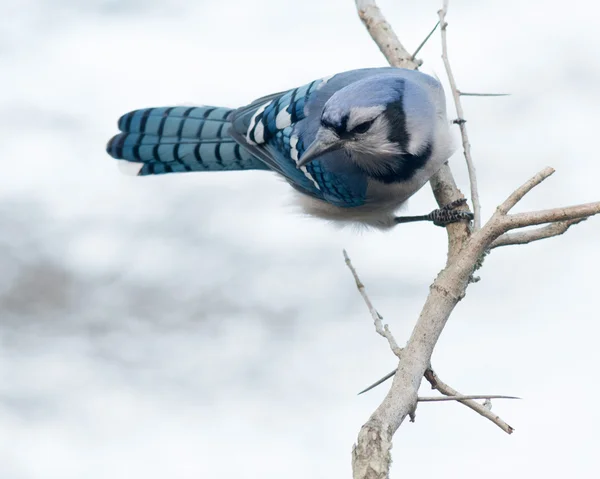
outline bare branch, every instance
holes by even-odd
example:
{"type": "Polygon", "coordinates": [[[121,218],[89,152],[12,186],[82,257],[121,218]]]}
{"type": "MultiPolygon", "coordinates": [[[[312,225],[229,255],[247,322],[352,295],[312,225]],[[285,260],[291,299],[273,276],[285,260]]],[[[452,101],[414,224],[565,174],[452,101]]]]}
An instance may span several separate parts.
{"type": "Polygon", "coordinates": [[[550,167],[546,167],[513,192],[496,210],[501,214],[506,214],[530,191],[554,173],[554,169],[550,167]]]}
{"type": "MultiPolygon", "coordinates": [[[[514,432],[514,428],[509,425],[498,416],[494,414],[487,408],[481,404],[469,399],[457,400],[482,416],[488,419],[499,427],[508,434],[512,434],[514,432]]],[[[448,396],[459,396],[460,393],[440,380],[434,371],[430,367],[424,375],[425,379],[431,384],[432,388],[437,390],[441,393],[448,396]]]]}
{"type": "Polygon", "coordinates": [[[471,199],[473,205],[474,223],[474,231],[478,230],[481,225],[481,209],[479,197],[475,166],[471,154],[470,143],[468,137],[464,114],[460,98],[460,94],[455,81],[448,56],[447,41],[447,23],[445,19],[448,9],[448,0],[444,0],[442,9],[438,11],[441,28],[442,50],[442,57],[451,88],[458,117],[458,123],[461,133],[463,149],[469,175],[471,199]]]}
{"type": "Polygon", "coordinates": [[[500,395],[456,395],[454,396],[450,396],[418,397],[418,402],[432,402],[455,401],[483,399],[489,400],[492,399],[515,399],[520,400],[520,397],[500,395]]]}
{"type": "Polygon", "coordinates": [[[439,21],[438,21],[430,32],[421,43],[414,52],[411,57],[412,60],[415,60],[416,56],[430,38],[436,30],[440,23],[439,21]]]}
{"type": "MultiPolygon", "coordinates": [[[[424,376],[430,383],[434,389],[437,389],[448,397],[425,398],[421,397],[416,398],[418,402],[454,400],[458,401],[489,419],[510,434],[514,429],[504,422],[498,416],[491,414],[490,409],[485,404],[491,404],[490,399],[496,398],[517,399],[521,399],[513,396],[487,395],[483,396],[467,396],[461,395],[456,391],[441,381],[434,372],[432,368],[427,368],[425,372],[424,376]],[[475,399],[486,399],[486,403],[482,405],[472,400],[475,399]]],[[[381,316],[375,308],[368,297],[363,283],[361,282],[355,269],[352,264],[347,252],[343,251],[345,261],[353,276],[358,289],[370,312],[378,330],[377,323],[378,321],[381,329],[381,316]]],[[[372,389],[395,375],[398,370],[394,370],[379,380],[362,391],[357,394],[362,394],[372,389]]],[[[414,423],[414,409],[408,413],[414,423]]],[[[386,336],[379,331],[376,331],[381,335],[386,336]]]]}
{"type": "Polygon", "coordinates": [[[489,249],[511,245],[518,245],[527,244],[536,241],[561,235],[567,231],[570,227],[586,220],[587,217],[560,222],[552,223],[546,226],[529,231],[519,232],[510,234],[508,233],[502,235],[492,242],[489,249]]]}
{"type": "Polygon", "coordinates": [[[513,229],[553,222],[559,222],[586,218],[600,213],[600,202],[590,203],[566,207],[509,215],[505,216],[506,231],[513,229]]]}
{"type": "Polygon", "coordinates": [[[419,66],[419,63],[413,60],[411,56],[401,43],[390,25],[385,19],[381,11],[374,0],[355,0],[358,14],[363,23],[383,54],[388,60],[392,66],[404,68],[415,69],[419,66]]]}
{"type": "MultiPolygon", "coordinates": [[[[510,244],[524,244],[529,242],[554,236],[564,233],[569,227],[589,217],[600,213],[600,202],[522,213],[514,214],[507,214],[525,195],[555,172],[554,168],[547,167],[535,175],[517,189],[500,205],[486,226],[483,240],[490,240],[487,249],[510,244]],[[538,225],[546,223],[559,223],[531,231],[522,232],[503,236],[501,240],[499,236],[513,229],[538,225]]],[[[474,242],[483,238],[478,236],[473,238],[474,242]]]]}
{"type": "Polygon", "coordinates": [[[387,325],[382,325],[382,317],[372,304],[366,292],[364,285],[360,280],[355,268],[352,264],[346,250],[343,250],[344,259],[347,266],[350,270],[354,278],[357,288],[369,310],[373,319],[376,331],[376,332],[387,340],[392,351],[400,359],[402,350],[398,345],[387,325]]]}

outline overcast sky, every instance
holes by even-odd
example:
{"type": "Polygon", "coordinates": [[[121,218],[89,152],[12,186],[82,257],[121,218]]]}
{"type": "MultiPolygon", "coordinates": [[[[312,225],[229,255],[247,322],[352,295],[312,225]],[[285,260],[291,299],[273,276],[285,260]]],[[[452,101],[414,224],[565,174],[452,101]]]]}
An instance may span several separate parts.
{"type": "MultiPolygon", "coordinates": [[[[135,108],[189,104],[233,106],[340,71],[386,63],[357,18],[352,0],[224,0],[220,2],[184,0],[0,0],[0,472],[1,479],[250,478],[351,477],[350,452],[359,429],[387,392],[387,385],[359,398],[355,393],[395,367],[395,358],[378,335],[343,263],[341,249],[347,248],[373,300],[401,344],[408,338],[432,281],[445,260],[445,232],[430,225],[404,225],[389,233],[345,231],[298,215],[291,205],[290,187],[267,172],[184,174],[147,178],[124,178],[103,149],[120,115],[135,108]]],[[[498,249],[486,259],[481,282],[472,286],[451,317],[432,359],[441,378],[465,394],[517,394],[524,401],[494,401],[494,410],[517,430],[511,437],[460,404],[421,404],[415,424],[405,423],[394,438],[392,477],[591,477],[598,468],[598,425],[598,286],[600,219],[592,219],[559,238],[527,246],[498,249]]],[[[596,150],[600,96],[599,7],[591,1],[539,2],[451,1],[449,39],[456,80],[463,91],[510,92],[512,97],[464,99],[485,217],[517,186],[548,164],[558,171],[519,205],[519,211],[600,200],[600,159],[596,150]]],[[[438,1],[387,0],[379,3],[409,51],[415,48],[437,20],[438,1]]],[[[422,51],[423,71],[444,77],[437,34],[422,51]]],[[[428,185],[411,200],[407,212],[418,215],[436,207],[428,185]]],[[[463,192],[469,189],[461,152],[450,161],[463,192]]]]}

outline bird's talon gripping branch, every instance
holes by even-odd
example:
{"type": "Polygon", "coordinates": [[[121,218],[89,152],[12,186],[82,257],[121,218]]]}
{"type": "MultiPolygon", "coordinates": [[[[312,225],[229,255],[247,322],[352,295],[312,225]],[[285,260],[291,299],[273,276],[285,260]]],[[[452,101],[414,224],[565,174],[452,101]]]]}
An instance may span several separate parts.
{"type": "Polygon", "coordinates": [[[474,217],[473,212],[457,210],[456,208],[466,205],[466,198],[461,198],[433,211],[426,215],[412,216],[407,216],[395,217],[394,220],[396,224],[420,221],[430,221],[434,223],[434,225],[444,227],[449,224],[464,220],[472,221],[474,217]]]}
{"type": "Polygon", "coordinates": [[[449,224],[464,220],[472,221],[474,217],[473,213],[455,209],[466,204],[466,198],[461,198],[450,203],[441,208],[434,210],[427,215],[427,219],[433,222],[437,226],[444,227],[449,224]]]}
{"type": "Polygon", "coordinates": [[[467,201],[466,198],[460,198],[456,200],[455,200],[448,204],[439,209],[444,210],[453,210],[461,206],[466,205],[467,201]]]}

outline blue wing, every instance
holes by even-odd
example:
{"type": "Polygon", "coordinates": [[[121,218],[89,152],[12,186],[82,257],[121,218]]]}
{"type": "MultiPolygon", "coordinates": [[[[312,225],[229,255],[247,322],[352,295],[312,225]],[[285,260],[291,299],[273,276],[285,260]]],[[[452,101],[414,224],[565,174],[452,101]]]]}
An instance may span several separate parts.
{"type": "Polygon", "coordinates": [[[340,207],[351,207],[363,205],[366,201],[367,177],[356,168],[343,151],[335,151],[324,155],[302,168],[297,168],[297,162],[305,149],[314,139],[319,126],[322,109],[328,98],[340,88],[382,69],[364,69],[338,74],[326,79],[320,79],[298,88],[261,98],[249,105],[236,110],[232,116],[232,126],[230,133],[239,143],[281,175],[295,188],[301,192],[340,207]]]}

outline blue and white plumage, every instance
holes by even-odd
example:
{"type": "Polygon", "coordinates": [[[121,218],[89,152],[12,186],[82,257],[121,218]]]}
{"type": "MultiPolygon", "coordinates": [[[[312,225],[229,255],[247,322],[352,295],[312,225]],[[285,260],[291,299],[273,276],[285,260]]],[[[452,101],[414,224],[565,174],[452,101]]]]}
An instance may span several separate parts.
{"type": "Polygon", "coordinates": [[[353,70],[317,80],[298,88],[260,98],[247,106],[236,109],[204,107],[149,108],[128,113],[119,119],[120,133],[108,141],[107,150],[110,155],[137,165],[136,174],[145,175],[190,171],[271,170],[285,178],[298,191],[302,208],[310,214],[332,220],[361,223],[381,228],[389,228],[397,223],[394,212],[429,180],[453,153],[443,89],[436,79],[417,71],[388,67],[353,70]]]}

